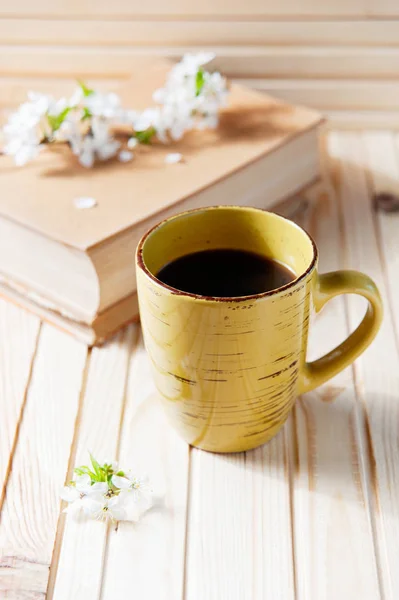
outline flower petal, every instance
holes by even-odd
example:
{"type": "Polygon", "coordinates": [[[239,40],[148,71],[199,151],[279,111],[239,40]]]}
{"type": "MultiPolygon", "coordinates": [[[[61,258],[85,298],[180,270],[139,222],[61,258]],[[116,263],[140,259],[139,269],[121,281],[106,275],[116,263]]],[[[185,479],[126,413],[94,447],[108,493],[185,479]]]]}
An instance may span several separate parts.
{"type": "Polygon", "coordinates": [[[88,474],[84,474],[77,477],[75,481],[76,489],[80,492],[85,492],[91,485],[91,479],[89,475],[88,474]]]}
{"type": "Polygon", "coordinates": [[[96,198],[83,196],[82,197],[78,197],[74,199],[74,204],[76,208],[81,209],[87,209],[95,207],[97,205],[97,201],[94,199],[96,198]]]}
{"type": "Polygon", "coordinates": [[[104,503],[104,502],[99,501],[95,500],[92,498],[86,497],[81,501],[81,505],[85,514],[89,515],[94,515],[100,511],[104,503]]]}
{"type": "Polygon", "coordinates": [[[80,499],[77,499],[77,500],[71,503],[65,508],[63,512],[70,514],[77,515],[75,514],[79,513],[82,507],[82,503],[80,499]]]}
{"type": "Polygon", "coordinates": [[[165,158],[165,163],[168,164],[175,164],[181,162],[183,157],[182,154],[178,153],[169,153],[165,158]]]}
{"type": "Polygon", "coordinates": [[[131,484],[131,481],[125,477],[122,477],[117,475],[113,475],[111,480],[113,484],[116,488],[123,489],[121,490],[130,488],[131,484]]]}
{"type": "Polygon", "coordinates": [[[61,489],[60,497],[64,500],[68,502],[73,502],[79,498],[79,493],[75,487],[71,486],[64,486],[62,490],[61,489]]]}
{"type": "Polygon", "coordinates": [[[109,510],[108,512],[113,520],[117,520],[117,521],[126,519],[127,514],[124,508],[119,506],[116,506],[109,510]]]}
{"type": "Polygon", "coordinates": [[[105,482],[95,482],[91,487],[89,491],[90,495],[95,495],[100,494],[104,495],[108,490],[108,484],[105,482]]]}

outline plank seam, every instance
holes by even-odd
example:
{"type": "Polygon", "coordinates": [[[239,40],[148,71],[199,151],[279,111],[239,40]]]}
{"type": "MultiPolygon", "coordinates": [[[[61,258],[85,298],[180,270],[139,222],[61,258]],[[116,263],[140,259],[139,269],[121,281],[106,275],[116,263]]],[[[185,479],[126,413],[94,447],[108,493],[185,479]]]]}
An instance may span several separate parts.
{"type": "MultiPolygon", "coordinates": [[[[384,591],[379,553],[377,547],[377,527],[375,517],[375,506],[378,501],[378,489],[371,483],[376,481],[376,467],[374,451],[370,431],[370,426],[365,399],[361,391],[357,369],[353,362],[351,368],[356,403],[354,412],[355,416],[354,421],[357,435],[355,435],[356,447],[362,468],[364,485],[362,489],[364,496],[364,501],[371,529],[373,548],[380,599],[384,600],[384,591]]],[[[341,243],[340,264],[345,268],[348,263],[347,237],[345,233],[343,210],[343,200],[342,196],[335,187],[335,194],[337,201],[339,230],[341,243]]],[[[347,332],[351,333],[349,310],[349,300],[346,294],[343,296],[346,328],[347,332]]],[[[341,168],[341,158],[337,163],[338,182],[341,168]]],[[[365,176],[367,187],[369,182],[365,176]]]]}
{"type": "MultiPolygon", "coordinates": [[[[72,480],[80,429],[84,400],[87,384],[92,349],[88,347],[84,370],[82,374],[82,379],[80,391],[78,408],[75,420],[74,431],[71,446],[66,475],[66,481],[72,480]]],[[[61,550],[63,536],[65,528],[65,514],[60,510],[57,525],[49,571],[49,575],[46,594],[49,600],[53,597],[58,568],[58,563],[61,550]]],[[[62,502],[60,500],[60,509],[62,502]]]]}
{"type": "MultiPolygon", "coordinates": [[[[373,206],[372,213],[372,220],[377,244],[379,260],[380,260],[382,275],[384,282],[388,299],[388,305],[391,318],[394,325],[394,337],[398,355],[399,353],[399,328],[394,308],[394,304],[389,283],[389,279],[387,270],[385,257],[381,241],[382,235],[379,220],[376,211],[373,206]]],[[[367,167],[365,173],[366,182],[370,198],[372,198],[376,191],[371,177],[370,168],[365,160],[367,167]]],[[[398,158],[396,150],[394,154],[396,164],[398,164],[398,158]]]]}
{"type": "Polygon", "coordinates": [[[22,401],[11,447],[2,490],[0,492],[0,521],[1,519],[1,511],[6,495],[6,491],[9,478],[12,468],[13,459],[18,443],[20,430],[23,419],[29,389],[33,373],[35,360],[36,360],[42,326],[42,322],[39,323],[32,355],[22,401]]]}
{"type": "Polygon", "coordinates": [[[189,525],[191,513],[191,505],[192,489],[193,483],[191,475],[192,467],[192,447],[188,445],[188,463],[187,474],[186,497],[186,508],[185,531],[183,550],[184,561],[183,564],[183,575],[182,598],[184,600],[186,600],[187,592],[187,584],[188,560],[189,532],[189,525]]]}
{"type": "MultiPolygon", "coordinates": [[[[118,430],[118,435],[115,453],[115,460],[119,460],[123,423],[127,401],[127,392],[129,385],[131,373],[130,364],[133,353],[137,350],[140,338],[140,325],[134,326],[134,333],[131,337],[127,354],[126,362],[127,366],[127,371],[124,384],[120,418],[118,430]]],[[[109,549],[109,537],[112,524],[108,523],[104,544],[101,569],[101,575],[98,600],[102,600],[103,594],[105,575],[107,568],[109,549]]],[[[132,326],[130,326],[125,330],[124,337],[126,337],[132,326]]]]}
{"type": "Polygon", "coordinates": [[[59,13],[22,13],[13,13],[0,13],[0,19],[37,20],[52,20],[61,19],[66,22],[73,22],[79,20],[101,21],[112,20],[117,22],[124,21],[130,21],[134,22],[147,21],[152,22],[157,21],[166,23],[172,21],[200,23],[217,22],[246,22],[250,23],[255,22],[309,22],[313,23],[326,22],[330,23],[353,22],[359,22],[363,23],[373,21],[399,21],[398,14],[377,14],[369,15],[357,13],[337,15],[331,15],[297,14],[293,13],[285,14],[250,14],[246,13],[240,14],[202,14],[198,15],[192,14],[141,14],[137,15],[129,14],[106,14],[102,15],[86,13],[71,15],[59,13]]]}
{"type": "Polygon", "coordinates": [[[291,532],[291,549],[292,557],[293,579],[293,583],[294,599],[298,598],[298,588],[296,556],[295,515],[294,479],[294,475],[298,464],[298,447],[296,407],[294,403],[292,414],[292,423],[290,423],[290,435],[288,440],[287,437],[287,429],[284,430],[284,439],[285,437],[284,452],[285,462],[287,466],[288,475],[289,505],[291,532]]]}

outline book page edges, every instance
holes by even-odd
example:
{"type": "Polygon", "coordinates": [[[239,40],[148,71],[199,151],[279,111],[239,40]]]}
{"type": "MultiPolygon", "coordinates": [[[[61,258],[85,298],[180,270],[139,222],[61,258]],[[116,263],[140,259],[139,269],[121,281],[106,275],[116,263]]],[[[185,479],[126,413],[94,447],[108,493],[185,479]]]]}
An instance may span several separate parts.
{"type": "Polygon", "coordinates": [[[76,320],[66,312],[61,312],[44,299],[35,294],[26,294],[9,283],[11,282],[0,278],[0,296],[37,315],[40,319],[53,325],[65,332],[72,335],[89,346],[100,345],[126,325],[139,320],[137,294],[135,293],[124,299],[101,314],[90,324],[76,320]]]}

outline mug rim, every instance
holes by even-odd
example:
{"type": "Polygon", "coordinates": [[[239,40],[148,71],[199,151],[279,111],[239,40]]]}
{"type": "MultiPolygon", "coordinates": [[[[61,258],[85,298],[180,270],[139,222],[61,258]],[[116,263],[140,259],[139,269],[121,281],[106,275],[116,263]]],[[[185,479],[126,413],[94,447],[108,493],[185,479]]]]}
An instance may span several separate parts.
{"type": "Polygon", "coordinates": [[[270,211],[250,206],[228,205],[215,205],[190,209],[167,217],[150,228],[141,238],[138,243],[136,251],[136,264],[153,282],[162,288],[167,290],[175,295],[210,302],[238,302],[266,298],[285,291],[295,286],[308,276],[314,269],[318,260],[318,250],[315,242],[309,233],[296,223],[287,218],[270,211]],[[143,256],[143,251],[144,245],[147,239],[155,230],[160,228],[170,221],[183,216],[202,211],[216,210],[227,209],[241,210],[260,213],[267,213],[273,215],[273,217],[285,222],[301,231],[307,236],[311,243],[313,251],[313,257],[307,269],[297,277],[288,283],[280,287],[260,293],[243,296],[226,296],[220,297],[197,294],[177,289],[163,282],[154,275],[148,268],[145,263],[143,256]]]}

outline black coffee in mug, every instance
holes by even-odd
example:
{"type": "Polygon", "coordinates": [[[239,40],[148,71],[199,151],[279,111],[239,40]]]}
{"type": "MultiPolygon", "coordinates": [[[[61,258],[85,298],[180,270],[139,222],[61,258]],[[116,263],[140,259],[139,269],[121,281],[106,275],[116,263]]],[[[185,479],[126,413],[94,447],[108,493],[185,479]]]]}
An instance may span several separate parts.
{"type": "Polygon", "coordinates": [[[181,257],[164,265],[156,275],[161,282],[178,290],[205,296],[222,297],[235,297],[251,295],[269,291],[281,287],[294,280],[296,276],[289,268],[277,261],[249,251],[232,249],[216,249],[196,252],[181,257]]]}

